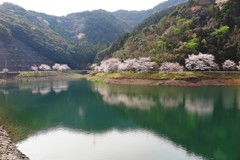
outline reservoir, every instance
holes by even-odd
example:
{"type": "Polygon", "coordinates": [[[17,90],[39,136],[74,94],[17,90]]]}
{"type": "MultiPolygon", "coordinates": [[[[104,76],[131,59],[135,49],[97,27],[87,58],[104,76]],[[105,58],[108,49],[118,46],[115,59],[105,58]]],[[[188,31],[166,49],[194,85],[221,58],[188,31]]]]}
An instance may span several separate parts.
{"type": "Polygon", "coordinates": [[[233,86],[229,87],[222,86],[188,87],[154,86],[121,85],[99,84],[93,83],[83,80],[73,81],[56,80],[52,81],[38,81],[34,82],[6,84],[0,86],[0,120],[2,124],[6,125],[18,147],[20,151],[27,155],[31,160],[76,160],[80,159],[93,160],[156,160],[162,159],[175,160],[229,159],[234,160],[240,159],[240,87],[233,86]]]}

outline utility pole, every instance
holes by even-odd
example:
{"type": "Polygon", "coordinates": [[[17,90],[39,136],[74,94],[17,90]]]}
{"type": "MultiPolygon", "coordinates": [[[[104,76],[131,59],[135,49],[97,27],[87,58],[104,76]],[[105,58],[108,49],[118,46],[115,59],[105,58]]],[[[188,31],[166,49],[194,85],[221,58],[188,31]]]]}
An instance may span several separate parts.
{"type": "Polygon", "coordinates": [[[6,56],[5,54],[5,69],[7,67],[7,63],[6,56]]]}

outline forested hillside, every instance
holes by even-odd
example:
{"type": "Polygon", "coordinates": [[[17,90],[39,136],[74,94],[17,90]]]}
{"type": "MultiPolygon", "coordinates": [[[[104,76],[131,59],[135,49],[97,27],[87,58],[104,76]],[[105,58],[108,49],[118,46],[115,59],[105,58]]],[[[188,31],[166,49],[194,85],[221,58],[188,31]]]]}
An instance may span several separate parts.
{"type": "MultiPolygon", "coordinates": [[[[34,64],[39,65],[39,63],[46,63],[51,65],[55,62],[68,64],[73,68],[80,67],[92,62],[97,51],[101,49],[105,45],[113,41],[120,35],[129,29],[128,25],[121,21],[115,18],[107,12],[101,11],[96,11],[89,13],[74,14],[63,17],[57,17],[25,10],[18,6],[9,3],[5,3],[0,6],[0,19],[1,53],[2,57],[6,57],[10,67],[15,66],[15,69],[22,70],[30,69],[30,66],[34,64]],[[12,60],[13,64],[10,63],[12,60]],[[30,56],[30,58],[26,57],[30,56]]],[[[0,65],[3,66],[4,58],[1,58],[2,62],[0,65]]]]}
{"type": "Polygon", "coordinates": [[[226,60],[232,60],[237,63],[240,59],[240,11],[239,13],[240,3],[238,0],[231,0],[227,1],[223,0],[191,0],[187,4],[166,10],[166,14],[162,12],[148,18],[131,32],[123,36],[119,39],[111,46],[98,54],[99,59],[106,57],[113,56],[122,59],[133,58],[147,56],[152,58],[152,59],[160,64],[167,61],[172,62],[179,62],[180,64],[184,64],[187,57],[191,54],[198,54],[199,52],[214,55],[216,60],[216,63],[220,65],[226,60]],[[163,14],[168,16],[162,18],[163,14]]]}
{"type": "MultiPolygon", "coordinates": [[[[58,17],[32,11],[28,11],[16,5],[9,3],[3,3],[0,7],[0,70],[4,69],[5,62],[5,58],[8,63],[7,67],[11,70],[30,70],[32,65],[38,65],[45,63],[52,66],[55,63],[66,63],[72,68],[86,68],[88,64],[92,63],[95,58],[96,53],[116,40],[119,36],[128,31],[136,24],[138,24],[145,17],[140,13],[136,20],[130,18],[133,12],[129,12],[125,17],[131,19],[127,20],[116,14],[102,10],[88,11],[70,14],[66,16],[58,17]]],[[[149,15],[157,10],[162,10],[162,8],[180,3],[185,0],[169,0],[169,2],[165,2],[161,5],[150,10],[143,11],[149,15]]]]}

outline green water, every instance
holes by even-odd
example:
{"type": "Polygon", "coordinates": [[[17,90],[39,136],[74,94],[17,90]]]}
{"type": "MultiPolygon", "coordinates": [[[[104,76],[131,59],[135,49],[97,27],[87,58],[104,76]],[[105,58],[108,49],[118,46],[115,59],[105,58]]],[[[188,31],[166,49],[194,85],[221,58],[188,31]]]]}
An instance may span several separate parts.
{"type": "Polygon", "coordinates": [[[93,160],[129,160],[139,160],[180,159],[184,160],[193,159],[240,160],[240,87],[158,87],[119,85],[94,84],[82,80],[80,81],[48,81],[17,84],[0,85],[0,120],[14,133],[19,149],[33,160],[76,160],[80,159],[93,160]]]}

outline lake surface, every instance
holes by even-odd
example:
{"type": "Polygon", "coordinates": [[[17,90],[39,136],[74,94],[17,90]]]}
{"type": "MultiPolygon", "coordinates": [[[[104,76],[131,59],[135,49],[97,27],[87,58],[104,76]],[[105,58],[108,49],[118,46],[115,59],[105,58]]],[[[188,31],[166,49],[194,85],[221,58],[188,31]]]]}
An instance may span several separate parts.
{"type": "Polygon", "coordinates": [[[0,88],[0,120],[14,133],[18,148],[33,160],[77,160],[81,159],[88,160],[156,160],[162,159],[171,160],[191,160],[205,159],[234,160],[240,159],[240,87],[159,87],[95,84],[83,80],[77,81],[59,81],[48,81],[1,85],[0,88]]]}

